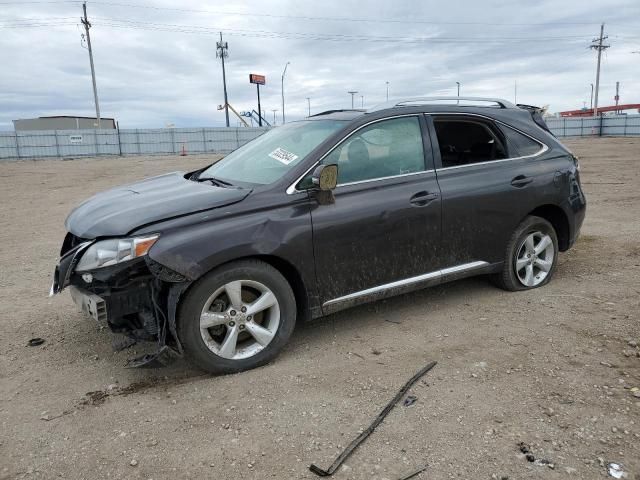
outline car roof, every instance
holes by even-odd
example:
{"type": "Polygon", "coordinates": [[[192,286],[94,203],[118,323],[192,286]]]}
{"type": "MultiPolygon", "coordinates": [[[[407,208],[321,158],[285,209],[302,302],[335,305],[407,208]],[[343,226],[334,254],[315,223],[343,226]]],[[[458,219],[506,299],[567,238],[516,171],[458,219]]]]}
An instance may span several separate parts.
{"type": "Polygon", "coordinates": [[[499,111],[498,118],[514,112],[516,117],[520,115],[522,108],[504,99],[480,97],[413,97],[415,98],[398,99],[379,104],[367,110],[357,109],[330,110],[313,115],[308,119],[323,119],[352,120],[364,115],[375,114],[374,117],[381,117],[403,113],[429,112],[460,112],[490,115],[499,111]]]}

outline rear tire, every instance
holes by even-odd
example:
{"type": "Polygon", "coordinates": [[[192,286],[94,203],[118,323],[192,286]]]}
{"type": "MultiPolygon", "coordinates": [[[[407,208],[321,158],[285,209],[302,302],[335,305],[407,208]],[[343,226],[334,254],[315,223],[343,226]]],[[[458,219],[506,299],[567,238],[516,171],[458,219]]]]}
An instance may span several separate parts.
{"type": "Polygon", "coordinates": [[[556,267],[559,249],[557,235],[552,225],[543,218],[535,216],[527,216],[515,230],[507,245],[502,273],[495,274],[494,281],[500,287],[509,291],[516,291],[527,290],[540,287],[547,284],[551,279],[556,267]]]}
{"type": "Polygon", "coordinates": [[[296,304],[293,292],[289,284],[279,271],[267,263],[257,260],[244,260],[225,265],[209,273],[192,286],[180,304],[177,322],[178,335],[184,348],[185,358],[201,369],[216,374],[234,373],[254,368],[268,363],[280,352],[293,332],[296,319],[296,304]]]}

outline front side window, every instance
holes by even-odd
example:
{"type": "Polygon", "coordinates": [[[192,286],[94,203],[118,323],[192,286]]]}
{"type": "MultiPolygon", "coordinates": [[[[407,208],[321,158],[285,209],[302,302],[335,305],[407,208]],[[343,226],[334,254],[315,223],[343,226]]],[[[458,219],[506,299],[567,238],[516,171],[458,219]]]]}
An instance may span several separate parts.
{"type": "Polygon", "coordinates": [[[491,127],[484,122],[473,119],[463,119],[435,118],[434,122],[443,168],[466,165],[483,162],[508,158],[502,141],[491,127]]]}
{"type": "Polygon", "coordinates": [[[345,126],[345,121],[329,120],[308,120],[290,123],[272,129],[266,133],[239,148],[201,173],[200,178],[213,177],[234,184],[252,184],[265,185],[275,182],[301,161],[315,148],[332,134],[345,126]]]}
{"type": "Polygon", "coordinates": [[[338,165],[338,184],[342,184],[420,172],[425,170],[425,162],[420,124],[418,117],[403,117],[377,122],[361,129],[338,146],[321,163],[338,165]]]}

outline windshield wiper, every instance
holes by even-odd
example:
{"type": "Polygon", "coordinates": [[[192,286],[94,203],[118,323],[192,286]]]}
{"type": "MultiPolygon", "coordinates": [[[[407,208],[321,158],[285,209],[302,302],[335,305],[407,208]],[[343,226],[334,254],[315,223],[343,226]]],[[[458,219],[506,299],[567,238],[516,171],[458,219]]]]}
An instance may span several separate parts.
{"type": "Polygon", "coordinates": [[[227,181],[219,179],[220,178],[210,177],[198,177],[195,181],[202,182],[208,181],[217,186],[222,187],[234,187],[236,186],[227,181]]]}

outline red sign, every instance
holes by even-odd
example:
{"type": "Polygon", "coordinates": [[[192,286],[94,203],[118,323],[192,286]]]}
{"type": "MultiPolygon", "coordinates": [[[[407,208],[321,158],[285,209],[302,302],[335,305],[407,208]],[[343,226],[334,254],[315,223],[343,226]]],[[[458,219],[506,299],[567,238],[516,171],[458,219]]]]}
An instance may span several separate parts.
{"type": "Polygon", "coordinates": [[[265,75],[251,74],[249,75],[250,81],[250,83],[262,85],[265,85],[266,82],[265,75]]]}

